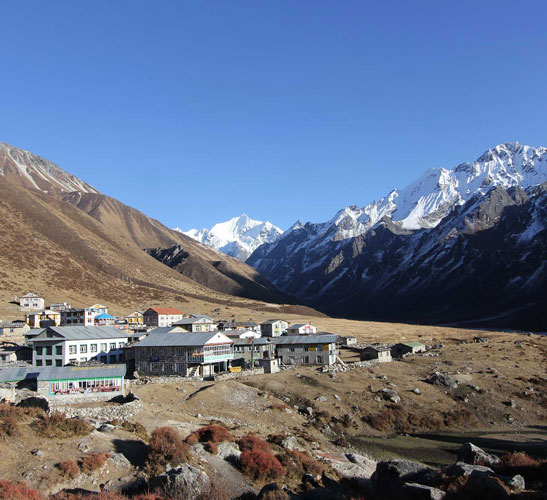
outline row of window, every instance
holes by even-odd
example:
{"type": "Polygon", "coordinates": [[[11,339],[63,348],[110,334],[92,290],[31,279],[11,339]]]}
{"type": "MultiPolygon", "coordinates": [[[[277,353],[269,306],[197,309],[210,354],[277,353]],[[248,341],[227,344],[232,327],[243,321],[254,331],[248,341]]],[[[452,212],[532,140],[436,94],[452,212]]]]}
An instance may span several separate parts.
{"type": "MultiPolygon", "coordinates": [[[[121,349],[124,348],[125,344],[124,342],[119,342],[117,345],[116,342],[108,343],[100,343],[100,349],[102,353],[108,350],[108,345],[111,351],[117,348],[117,346],[121,349]]],[[[95,343],[91,343],[93,344],[89,344],[89,352],[94,353],[98,352],[98,348],[99,344],[95,343]]],[[[79,353],[88,353],[88,344],[81,344],[79,347],[79,353]]],[[[69,354],[76,354],[78,346],[76,345],[69,345],[69,354]]]]}
{"type": "MultiPolygon", "coordinates": [[[[35,365],[39,367],[46,366],[53,366],[53,360],[49,359],[44,360],[46,361],[38,360],[36,360],[35,365]]],[[[58,367],[62,367],[63,365],[63,360],[61,359],[56,359],[55,362],[54,366],[58,367]]]]}
{"type": "MultiPolygon", "coordinates": [[[[53,351],[53,346],[36,346],[35,353],[36,351],[36,355],[40,356],[40,355],[44,354],[48,356],[52,355],[53,351]]],[[[60,346],[54,346],[55,348],[55,355],[62,355],[63,353],[63,349],[62,345],[58,345],[60,346]]]]}
{"type": "Polygon", "coordinates": [[[161,372],[166,373],[176,373],[186,375],[187,364],[183,363],[171,363],[167,362],[165,363],[155,362],[149,363],[143,362],[139,362],[137,366],[138,371],[145,372],[152,371],[150,372],[159,373],[161,372]]]}

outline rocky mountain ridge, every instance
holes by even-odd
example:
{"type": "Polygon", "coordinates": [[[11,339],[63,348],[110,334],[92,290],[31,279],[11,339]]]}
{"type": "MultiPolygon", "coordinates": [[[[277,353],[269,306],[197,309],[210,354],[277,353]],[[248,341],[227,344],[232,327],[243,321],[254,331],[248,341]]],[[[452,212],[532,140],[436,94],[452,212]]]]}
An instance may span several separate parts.
{"type": "Polygon", "coordinates": [[[545,263],[547,259],[547,213],[545,189],[547,178],[547,149],[505,143],[489,150],[473,163],[464,163],[453,170],[439,169],[430,171],[401,192],[393,191],[387,198],[362,208],[348,207],[323,224],[297,223],[274,243],[264,245],[255,251],[247,261],[283,291],[330,314],[348,317],[397,321],[469,323],[537,329],[545,307],[545,263]]]}
{"type": "Polygon", "coordinates": [[[245,214],[233,218],[225,222],[216,224],[210,229],[192,229],[188,231],[183,231],[179,228],[174,229],[200,242],[218,250],[239,260],[245,262],[255,249],[265,243],[273,243],[283,232],[280,228],[267,221],[265,222],[251,219],[245,214]]]}

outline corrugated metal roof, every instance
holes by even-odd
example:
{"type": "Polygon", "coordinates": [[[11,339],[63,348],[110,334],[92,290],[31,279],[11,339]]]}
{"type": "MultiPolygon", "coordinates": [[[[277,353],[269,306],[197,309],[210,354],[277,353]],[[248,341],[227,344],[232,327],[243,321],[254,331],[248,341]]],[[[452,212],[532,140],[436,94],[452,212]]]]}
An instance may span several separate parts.
{"type": "Polygon", "coordinates": [[[287,321],[280,319],[271,319],[263,322],[260,324],[272,324],[278,322],[283,322],[288,323],[287,321]]]}
{"type": "Polygon", "coordinates": [[[97,378],[120,377],[125,375],[126,371],[126,364],[110,364],[112,365],[92,366],[75,366],[53,367],[44,367],[40,369],[40,372],[37,378],[39,380],[60,380],[82,378],[97,378]]]}
{"type": "Polygon", "coordinates": [[[292,329],[299,328],[307,326],[314,328],[313,325],[309,324],[293,324],[295,325],[290,325],[288,328],[292,330],[292,329]]]}
{"type": "MultiPolygon", "coordinates": [[[[110,326],[63,326],[59,327],[49,327],[44,330],[50,330],[67,340],[91,340],[100,339],[121,338],[125,338],[128,336],[120,330],[110,326]]],[[[47,332],[40,332],[40,338],[34,337],[31,341],[45,340],[47,332]]]]}
{"type": "Polygon", "coordinates": [[[424,346],[424,344],[420,342],[416,341],[410,341],[412,342],[407,342],[401,343],[399,344],[404,345],[410,347],[420,347],[424,346]]]}
{"type": "Polygon", "coordinates": [[[163,347],[178,346],[182,347],[187,346],[201,346],[205,344],[217,335],[221,334],[221,343],[232,343],[234,342],[220,332],[195,332],[173,333],[166,332],[148,335],[147,337],[134,345],[134,347],[163,347]]]}
{"type": "Polygon", "coordinates": [[[261,345],[274,344],[274,342],[268,338],[245,338],[241,339],[237,339],[235,342],[234,346],[257,345],[257,346],[261,345]]]}
{"type": "Polygon", "coordinates": [[[0,368],[0,382],[21,381],[27,379],[36,379],[39,373],[40,368],[34,367],[8,367],[6,368],[0,368]]]}
{"type": "Polygon", "coordinates": [[[272,343],[277,345],[294,344],[313,344],[334,343],[338,340],[338,335],[334,334],[325,334],[323,335],[310,335],[288,336],[276,337],[272,338],[272,343]]]}

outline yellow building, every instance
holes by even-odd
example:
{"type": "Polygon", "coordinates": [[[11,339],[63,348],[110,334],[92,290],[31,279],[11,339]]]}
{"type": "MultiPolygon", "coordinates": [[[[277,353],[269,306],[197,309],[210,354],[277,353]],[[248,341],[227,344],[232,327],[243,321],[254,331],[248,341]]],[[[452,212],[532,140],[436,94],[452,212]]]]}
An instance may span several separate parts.
{"type": "Polygon", "coordinates": [[[132,313],[125,317],[127,324],[132,325],[144,325],[144,322],[143,313],[139,311],[136,311],[132,313]]]}
{"type": "Polygon", "coordinates": [[[26,321],[28,325],[32,328],[38,328],[50,326],[60,326],[61,322],[61,313],[58,311],[47,310],[39,311],[35,312],[26,314],[26,321]]]}

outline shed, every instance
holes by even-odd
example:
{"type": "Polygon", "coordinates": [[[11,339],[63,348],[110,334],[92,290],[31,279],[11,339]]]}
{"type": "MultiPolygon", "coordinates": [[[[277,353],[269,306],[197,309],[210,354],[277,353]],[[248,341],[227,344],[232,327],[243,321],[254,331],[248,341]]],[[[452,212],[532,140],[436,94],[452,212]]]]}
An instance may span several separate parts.
{"type": "Polygon", "coordinates": [[[417,341],[410,341],[412,342],[399,343],[395,344],[392,348],[392,355],[395,357],[401,357],[406,354],[412,354],[421,352],[425,352],[426,348],[425,344],[417,341]]]}

